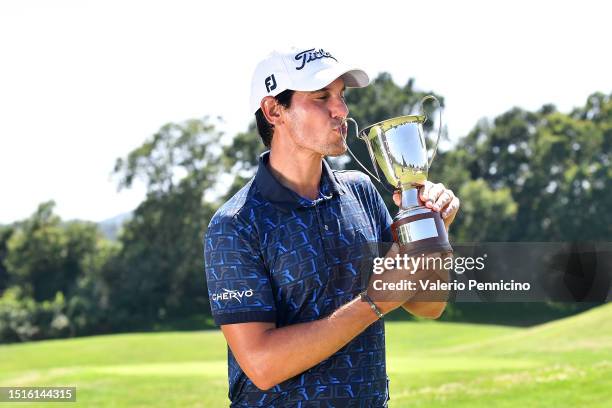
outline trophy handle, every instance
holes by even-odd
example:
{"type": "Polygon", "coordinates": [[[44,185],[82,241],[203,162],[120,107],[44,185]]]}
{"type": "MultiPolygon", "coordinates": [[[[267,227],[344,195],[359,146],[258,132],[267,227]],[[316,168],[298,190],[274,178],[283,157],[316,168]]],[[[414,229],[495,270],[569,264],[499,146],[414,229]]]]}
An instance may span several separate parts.
{"type": "MultiPolygon", "coordinates": [[[[359,136],[359,128],[357,122],[352,118],[346,118],[342,121],[345,123],[351,121],[355,125],[356,133],[356,138],[363,140],[366,144],[373,166],[374,171],[376,175],[372,174],[362,163],[355,155],[347,144],[345,135],[345,144],[349,152],[352,157],[369,175],[375,179],[380,183],[382,183],[377,168],[372,148],[370,142],[367,138],[359,136]]],[[[347,128],[347,136],[348,134],[348,126],[347,128]]]]}
{"type": "Polygon", "coordinates": [[[442,107],[440,102],[435,96],[431,95],[427,95],[421,99],[420,104],[420,114],[425,117],[424,122],[428,119],[424,111],[423,107],[425,101],[430,99],[435,101],[438,105],[439,109],[439,129],[437,138],[434,146],[432,155],[428,162],[428,168],[431,167],[431,164],[436,154],[439,141],[441,136],[442,130],[442,107]]]}

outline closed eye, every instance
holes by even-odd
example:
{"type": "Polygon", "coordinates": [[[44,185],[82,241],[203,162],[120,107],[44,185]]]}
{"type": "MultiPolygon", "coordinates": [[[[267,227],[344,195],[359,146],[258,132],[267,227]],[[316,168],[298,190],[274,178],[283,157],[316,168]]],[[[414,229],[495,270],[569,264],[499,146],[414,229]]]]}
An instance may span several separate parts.
{"type": "MultiPolygon", "coordinates": [[[[325,93],[315,96],[315,99],[324,100],[329,99],[330,95],[329,93],[325,93]]],[[[345,96],[343,92],[340,96],[340,99],[345,100],[345,96]]]]}
{"type": "MultiPolygon", "coordinates": [[[[323,88],[319,90],[312,92],[314,99],[321,100],[326,100],[330,98],[333,93],[327,88],[323,88]]],[[[345,99],[345,89],[347,89],[343,87],[340,91],[339,98],[344,101],[345,99]]]]}

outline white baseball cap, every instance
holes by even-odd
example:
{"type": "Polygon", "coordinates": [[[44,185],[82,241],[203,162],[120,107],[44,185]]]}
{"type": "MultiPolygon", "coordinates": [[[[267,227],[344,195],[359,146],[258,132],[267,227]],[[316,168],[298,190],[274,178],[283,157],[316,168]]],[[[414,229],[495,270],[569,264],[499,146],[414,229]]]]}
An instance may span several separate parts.
{"type": "Polygon", "coordinates": [[[369,83],[369,78],[364,70],[352,67],[339,62],[331,53],[321,48],[301,48],[291,47],[290,49],[281,51],[273,51],[259,63],[255,69],[252,80],[250,102],[251,112],[255,113],[260,107],[261,100],[267,96],[275,96],[288,89],[298,91],[314,91],[325,87],[341,76],[346,87],[366,87],[369,83]]]}

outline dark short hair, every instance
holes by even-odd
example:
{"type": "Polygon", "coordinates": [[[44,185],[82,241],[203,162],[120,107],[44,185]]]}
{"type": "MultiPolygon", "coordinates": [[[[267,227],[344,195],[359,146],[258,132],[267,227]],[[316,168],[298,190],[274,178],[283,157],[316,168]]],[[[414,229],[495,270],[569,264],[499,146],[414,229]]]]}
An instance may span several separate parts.
{"type": "MultiPolygon", "coordinates": [[[[274,126],[268,122],[261,109],[256,110],[255,116],[258,132],[263,142],[266,147],[270,148],[274,130],[274,126]]],[[[291,100],[294,93],[294,90],[286,90],[275,96],[275,98],[282,107],[289,108],[291,104],[291,100]]]]}

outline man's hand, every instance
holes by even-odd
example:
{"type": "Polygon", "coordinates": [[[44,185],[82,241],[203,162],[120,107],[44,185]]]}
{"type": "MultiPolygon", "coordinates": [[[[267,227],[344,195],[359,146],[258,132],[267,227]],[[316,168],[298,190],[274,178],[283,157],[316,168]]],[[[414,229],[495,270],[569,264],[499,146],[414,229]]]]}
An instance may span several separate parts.
{"type": "Polygon", "coordinates": [[[442,260],[444,255],[438,253],[430,254],[424,257],[414,258],[416,263],[408,262],[409,258],[403,256],[401,247],[396,242],[384,256],[390,260],[395,260],[399,255],[400,263],[392,262],[388,265],[385,261],[379,265],[385,270],[381,273],[372,274],[368,286],[368,294],[383,314],[405,305],[416,302],[423,303],[439,302],[446,299],[446,296],[440,295],[439,291],[423,290],[421,286],[421,282],[444,280],[448,280],[446,271],[436,269],[437,264],[442,266],[442,262],[435,263],[434,259],[442,260]]]}
{"type": "MultiPolygon", "coordinates": [[[[455,196],[452,190],[446,188],[443,184],[439,183],[435,184],[427,180],[424,185],[419,190],[419,199],[422,201],[423,205],[432,210],[440,213],[447,230],[455,218],[460,206],[460,202],[459,198],[455,196]]],[[[393,200],[398,207],[400,206],[401,198],[400,191],[396,190],[393,196],[393,200]]]]}
{"type": "MultiPolygon", "coordinates": [[[[446,229],[448,231],[450,225],[454,220],[460,206],[460,202],[459,198],[455,196],[452,190],[446,188],[443,184],[439,183],[435,184],[427,180],[424,185],[419,189],[419,198],[423,205],[432,210],[440,213],[446,229]]],[[[438,318],[445,308],[446,301],[422,301],[419,296],[416,296],[411,300],[406,301],[402,306],[405,310],[417,316],[432,318],[438,318]]],[[[424,295],[431,299],[437,299],[442,300],[447,298],[448,294],[445,290],[440,293],[425,293],[421,292],[419,295],[424,295]]],[[[434,280],[445,282],[449,281],[448,273],[443,271],[439,271],[430,276],[434,280]]],[[[401,202],[401,192],[398,190],[394,192],[393,199],[398,208],[401,202]]]]}
{"type": "MultiPolygon", "coordinates": [[[[368,294],[384,315],[399,307],[414,295],[416,292],[393,290],[377,290],[375,282],[390,284],[397,284],[405,280],[414,278],[408,269],[398,268],[394,267],[385,269],[381,274],[371,274],[367,290],[368,294]]],[[[385,255],[385,258],[395,258],[400,252],[400,246],[395,242],[385,255]]]]}

